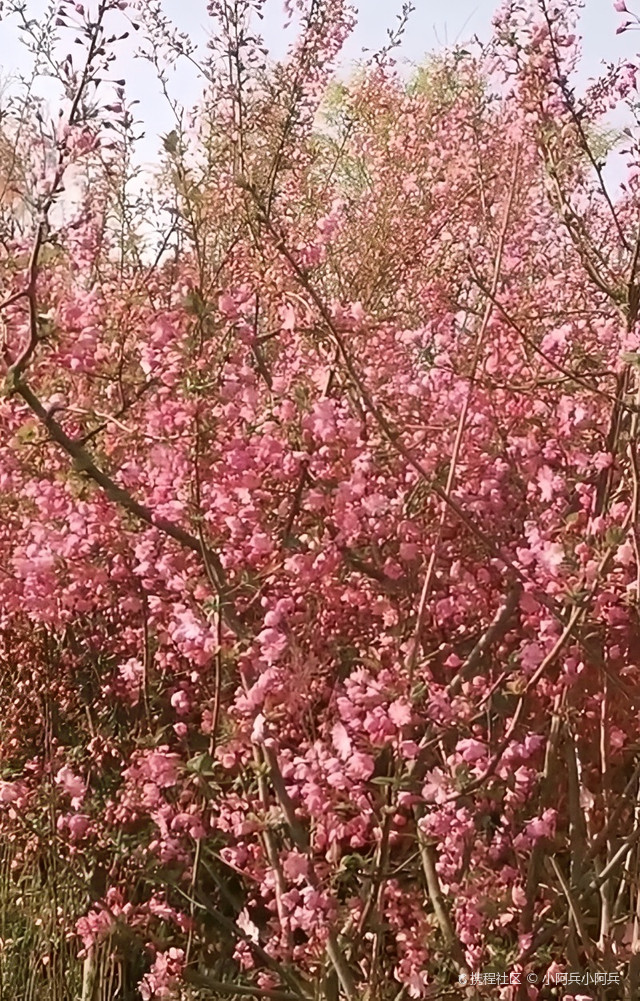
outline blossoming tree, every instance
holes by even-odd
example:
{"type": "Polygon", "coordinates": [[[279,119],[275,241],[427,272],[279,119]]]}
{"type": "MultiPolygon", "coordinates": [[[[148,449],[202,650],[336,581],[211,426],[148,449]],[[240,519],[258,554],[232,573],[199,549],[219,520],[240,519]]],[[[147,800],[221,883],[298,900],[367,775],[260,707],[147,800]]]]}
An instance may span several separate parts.
{"type": "Polygon", "coordinates": [[[0,406],[0,826],[2,841],[0,995],[57,1000],[151,998],[393,999],[481,995],[486,981],[507,1001],[542,998],[543,976],[585,970],[595,998],[619,997],[618,977],[636,997],[640,935],[640,560],[638,423],[640,412],[640,161],[636,62],[613,66],[577,93],[576,0],[504,2],[490,44],[435,59],[408,84],[392,61],[399,34],[350,83],[334,83],[336,60],[355,20],[343,0],[300,0],[286,9],[300,31],[285,61],[268,62],[258,34],[261,0],[211,0],[212,41],[203,56],[152,4],[101,0],[93,7],[65,0],[35,23],[23,3],[5,2],[3,16],[19,19],[37,65],[63,88],[57,117],[27,91],[6,107],[2,147],[15,151],[5,171],[0,260],[3,396],[0,406]],[[205,83],[200,107],[166,136],[153,187],[136,185],[133,95],[117,74],[119,46],[130,32],[139,39],[167,91],[166,66],[179,57],[196,64],[205,83]],[[625,183],[612,187],[606,162],[614,145],[625,156],[625,183]],[[624,108],[630,127],[610,142],[605,129],[612,108],[624,108]]]}

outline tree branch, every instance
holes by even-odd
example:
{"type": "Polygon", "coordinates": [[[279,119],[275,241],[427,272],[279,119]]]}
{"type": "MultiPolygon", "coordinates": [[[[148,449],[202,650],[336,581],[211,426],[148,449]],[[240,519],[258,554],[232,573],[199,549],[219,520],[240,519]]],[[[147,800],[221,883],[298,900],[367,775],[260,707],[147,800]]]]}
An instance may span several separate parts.
{"type": "Polygon", "coordinates": [[[151,509],[138,501],[125,489],[117,484],[104,470],[99,467],[85,447],[69,437],[24,380],[15,378],[9,381],[8,392],[19,395],[46,429],[51,439],[63,449],[74,461],[77,469],[102,488],[107,497],[138,520],[157,529],[197,555],[204,564],[206,570],[210,569],[212,579],[220,595],[221,611],[226,625],[237,636],[243,635],[244,626],[228,602],[226,576],[224,568],[217,553],[202,544],[198,538],[168,519],[156,517],[151,509]]]}

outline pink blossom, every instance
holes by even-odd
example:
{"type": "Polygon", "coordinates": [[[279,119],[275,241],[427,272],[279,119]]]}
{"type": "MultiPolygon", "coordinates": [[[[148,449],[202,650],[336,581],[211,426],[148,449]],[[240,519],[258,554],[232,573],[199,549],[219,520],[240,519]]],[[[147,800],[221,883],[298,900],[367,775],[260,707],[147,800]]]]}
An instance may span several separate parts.
{"type": "Polygon", "coordinates": [[[178,714],[187,714],[191,708],[190,700],[186,692],[182,690],[174,693],[171,697],[171,704],[178,714]]]}
{"type": "MultiPolygon", "coordinates": [[[[5,394],[0,394],[0,704],[2,708],[0,831],[17,893],[53,834],[62,863],[46,875],[63,903],[76,893],[71,876],[84,868],[107,881],[104,898],[80,918],[61,905],[56,935],[80,935],[84,956],[135,937],[144,958],[142,998],[179,998],[186,965],[217,977],[204,907],[232,906],[214,884],[233,869],[236,935],[228,956],[248,990],[283,992],[279,969],[301,984],[315,984],[335,946],[344,953],[356,998],[366,995],[371,972],[393,997],[442,994],[459,959],[473,972],[548,938],[549,955],[562,955],[567,904],[551,878],[526,886],[540,844],[575,850],[573,805],[583,810],[596,853],[581,853],[586,887],[608,862],[598,835],[609,817],[616,846],[634,836],[634,810],[621,800],[640,738],[640,651],[633,399],[640,349],[632,275],[640,190],[640,151],[633,121],[609,153],[606,191],[582,141],[625,117],[637,98],[638,60],[629,58],[581,81],[575,0],[500,4],[488,44],[436,58],[408,87],[393,44],[336,87],[332,82],[354,19],[348,0],[287,0],[301,33],[276,65],[258,39],[265,0],[241,0],[235,25],[225,2],[210,0],[210,80],[176,147],[139,197],[118,199],[132,186],[125,155],[130,88],[111,79],[126,0],[110,0],[109,25],[92,71],[82,83],[83,55],[61,62],[62,94],[81,89],[71,123],[66,100],[51,136],[19,87],[5,122],[21,190],[4,192],[0,249],[5,394]],[[442,938],[422,870],[425,838],[452,933],[442,938]],[[540,775],[560,712],[559,761],[569,751],[572,768],[555,768],[551,810],[540,775]],[[156,875],[171,874],[171,897],[158,894],[156,875]]],[[[169,88],[166,64],[191,44],[138,2],[129,9],[169,88]]],[[[619,894],[619,961],[625,960],[634,930],[629,895],[619,894]]],[[[597,905],[581,897],[589,927],[597,926],[597,905]]],[[[74,0],[65,0],[60,17],[74,22],[74,0]]]]}
{"type": "Polygon", "coordinates": [[[411,722],[412,715],[410,706],[405,700],[399,699],[389,705],[389,717],[396,726],[401,727],[411,722]]]}
{"type": "Polygon", "coordinates": [[[167,752],[163,749],[159,749],[149,753],[144,760],[143,766],[144,770],[155,784],[160,788],[166,788],[176,784],[178,777],[178,766],[179,758],[177,754],[167,752]]]}
{"type": "Polygon", "coordinates": [[[65,765],[59,769],[55,777],[55,781],[62,789],[65,794],[71,797],[71,804],[75,809],[81,804],[85,796],[86,790],[86,785],[84,781],[72,771],[69,767],[65,765]]]}
{"type": "Polygon", "coordinates": [[[464,761],[472,764],[487,757],[487,748],[485,744],[473,739],[465,739],[458,742],[456,749],[461,755],[464,761]]]}
{"type": "Polygon", "coordinates": [[[15,803],[23,797],[25,793],[25,788],[23,783],[19,782],[12,782],[2,781],[0,784],[0,804],[10,804],[15,803]]]}
{"type": "Polygon", "coordinates": [[[350,776],[357,780],[367,780],[373,773],[376,764],[370,755],[360,752],[354,752],[346,763],[347,770],[350,776]]]}
{"type": "Polygon", "coordinates": [[[184,949],[171,948],[164,952],[158,952],[150,970],[143,978],[139,985],[140,994],[144,1001],[158,1000],[167,1001],[175,996],[176,988],[184,967],[185,957],[184,949]]]}
{"type": "Polygon", "coordinates": [[[552,808],[547,808],[541,816],[528,822],[525,829],[528,835],[536,841],[545,838],[553,838],[555,835],[555,831],[557,816],[557,811],[552,808]]]}
{"type": "Polygon", "coordinates": [[[515,906],[519,908],[523,908],[526,904],[527,900],[526,894],[521,886],[514,886],[512,890],[512,899],[515,906]]]}
{"type": "Polygon", "coordinates": [[[265,737],[266,720],[264,714],[260,713],[255,718],[251,733],[251,739],[253,742],[260,743],[264,741],[265,737]]]}
{"type": "Polygon", "coordinates": [[[287,878],[293,881],[297,881],[307,876],[309,868],[308,858],[298,852],[290,852],[283,863],[283,872],[287,878]]]}
{"type": "Polygon", "coordinates": [[[251,919],[247,910],[243,909],[238,916],[236,920],[236,923],[241,930],[256,944],[259,940],[259,929],[251,919]]]}
{"type": "Polygon", "coordinates": [[[282,655],[287,645],[287,639],[285,634],[273,628],[266,628],[258,635],[257,640],[261,647],[262,654],[268,664],[276,663],[282,655]]]}
{"type": "Polygon", "coordinates": [[[426,778],[426,782],[422,789],[422,796],[428,802],[443,802],[447,797],[448,792],[446,778],[444,773],[440,768],[435,768],[427,773],[426,778]]]}
{"type": "Polygon", "coordinates": [[[345,760],[352,754],[352,742],[344,725],[339,721],[334,724],[332,731],[332,737],[333,743],[340,757],[345,760]]]}
{"type": "Polygon", "coordinates": [[[532,673],[539,665],[544,658],[544,651],[542,647],[539,643],[528,643],[521,649],[521,666],[525,673],[532,673]]]}

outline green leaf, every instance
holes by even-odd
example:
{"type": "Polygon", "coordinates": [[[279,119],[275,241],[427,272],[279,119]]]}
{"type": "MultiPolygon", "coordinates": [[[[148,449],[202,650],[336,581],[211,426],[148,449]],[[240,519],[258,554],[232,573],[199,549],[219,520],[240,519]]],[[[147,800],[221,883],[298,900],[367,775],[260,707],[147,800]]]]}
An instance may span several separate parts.
{"type": "Polygon", "coordinates": [[[208,752],[203,752],[190,759],[187,763],[187,769],[198,774],[212,774],[214,762],[208,752]]]}
{"type": "Polygon", "coordinates": [[[367,864],[366,860],[358,853],[354,853],[343,856],[340,861],[340,869],[362,869],[366,868],[367,864]]]}
{"type": "Polygon", "coordinates": [[[283,546],[284,548],[298,552],[302,551],[304,547],[299,538],[294,535],[290,534],[283,539],[283,546]]]}
{"type": "Polygon", "coordinates": [[[605,533],[605,542],[608,547],[620,546],[626,537],[626,531],[619,526],[614,525],[608,528],[605,533]]]}
{"type": "Polygon", "coordinates": [[[412,704],[420,701],[424,698],[427,693],[427,685],[421,681],[416,683],[412,689],[410,695],[410,700],[412,704]]]}
{"type": "Polygon", "coordinates": [[[172,155],[175,155],[178,149],[179,139],[178,133],[174,129],[166,135],[161,137],[165,151],[172,155]]]}

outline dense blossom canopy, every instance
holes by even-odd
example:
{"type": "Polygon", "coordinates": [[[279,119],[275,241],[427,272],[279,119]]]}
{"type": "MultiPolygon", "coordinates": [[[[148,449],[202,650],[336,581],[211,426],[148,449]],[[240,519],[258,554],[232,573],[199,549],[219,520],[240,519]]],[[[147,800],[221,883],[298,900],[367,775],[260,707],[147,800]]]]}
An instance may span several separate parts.
{"type": "Polygon", "coordinates": [[[266,64],[255,31],[260,2],[213,0],[214,42],[201,65],[207,88],[197,115],[164,138],[163,166],[147,199],[130,188],[135,124],[124,83],[109,84],[121,35],[132,22],[158,65],[195,54],[153,6],[101,0],[95,12],[69,1],[52,7],[47,37],[28,29],[51,56],[76,33],[86,51],[56,64],[65,92],[60,120],[37,128],[38,106],[25,101],[13,139],[25,204],[5,200],[0,263],[4,395],[0,403],[0,826],[6,870],[3,907],[23,937],[3,944],[4,978],[19,978],[27,947],[38,998],[73,997],[81,976],[83,1001],[232,996],[379,1000],[475,994],[474,971],[509,972],[497,992],[506,1001],[542,998],[543,975],[578,969],[638,978],[638,815],[640,723],[640,330],[640,161],[636,62],[610,68],[581,95],[574,89],[577,2],[502,3],[490,45],[432,60],[409,84],[393,65],[393,43],[347,84],[332,83],[336,59],[354,21],[342,0],[289,4],[301,31],[285,63],[266,64]],[[630,125],[619,137],[607,133],[607,116],[623,107],[630,125]],[[605,163],[617,154],[628,172],[615,190],[605,163]],[[74,211],[59,214],[73,178],[74,211]]]}

